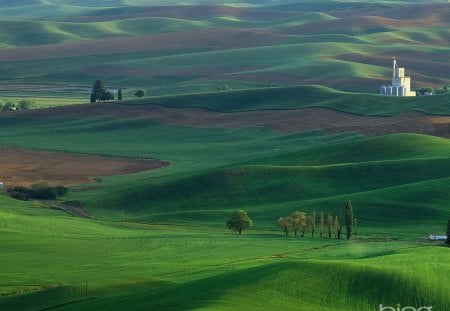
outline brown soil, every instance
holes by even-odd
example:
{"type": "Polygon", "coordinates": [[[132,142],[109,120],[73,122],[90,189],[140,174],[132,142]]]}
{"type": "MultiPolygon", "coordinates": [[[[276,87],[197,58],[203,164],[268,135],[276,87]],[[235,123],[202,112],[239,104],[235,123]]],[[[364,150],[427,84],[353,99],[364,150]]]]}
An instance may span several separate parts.
{"type": "MultiPolygon", "coordinates": [[[[450,116],[432,116],[417,112],[410,112],[392,117],[366,117],[336,111],[324,108],[316,108],[285,110],[265,110],[246,112],[224,113],[196,108],[174,108],[162,106],[156,104],[138,105],[107,104],[76,105],[44,109],[25,111],[8,112],[8,114],[31,118],[77,118],[110,117],[119,119],[136,118],[147,118],[161,123],[196,127],[241,128],[255,126],[263,126],[284,133],[298,132],[319,129],[329,133],[334,133],[354,131],[370,136],[401,132],[420,133],[446,137],[450,137],[450,116]]],[[[23,149],[0,147],[0,154],[2,158],[0,165],[0,179],[8,187],[16,185],[29,185],[41,181],[48,182],[54,185],[73,185],[88,182],[102,176],[132,173],[166,166],[170,163],[145,160],[130,159],[27,150],[23,149]]]]}
{"type": "Polygon", "coordinates": [[[193,49],[221,49],[219,50],[252,47],[262,45],[268,45],[286,37],[284,36],[260,30],[249,30],[226,28],[224,29],[212,29],[164,33],[159,34],[114,38],[97,40],[81,41],[37,46],[0,49],[0,61],[20,61],[27,60],[48,59],[64,57],[74,57],[94,55],[133,53],[193,49]]]}
{"type": "Polygon", "coordinates": [[[6,188],[18,185],[27,186],[39,182],[46,182],[53,185],[62,185],[69,186],[89,182],[98,177],[110,175],[127,174],[147,170],[160,168],[168,165],[170,163],[149,160],[133,159],[72,154],[55,152],[36,151],[32,150],[16,148],[0,147],[0,153],[2,160],[0,163],[0,181],[4,182],[6,188]]]}
{"type": "Polygon", "coordinates": [[[280,132],[286,133],[320,129],[332,133],[354,131],[371,136],[392,133],[402,132],[421,133],[446,137],[450,137],[450,116],[433,116],[418,112],[410,112],[392,117],[374,117],[360,116],[324,108],[315,108],[284,110],[263,110],[244,112],[223,113],[199,108],[172,108],[155,104],[137,105],[129,105],[106,103],[99,104],[76,105],[35,110],[10,112],[8,113],[29,118],[44,118],[61,117],[76,118],[109,117],[120,119],[137,118],[147,118],[162,123],[198,127],[241,128],[255,126],[264,126],[280,132]]]}

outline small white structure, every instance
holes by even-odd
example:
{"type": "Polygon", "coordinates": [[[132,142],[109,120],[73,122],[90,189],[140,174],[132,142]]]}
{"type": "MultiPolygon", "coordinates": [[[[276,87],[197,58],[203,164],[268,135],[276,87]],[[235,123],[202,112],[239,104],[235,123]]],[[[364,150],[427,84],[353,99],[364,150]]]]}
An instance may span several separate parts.
{"type": "Polygon", "coordinates": [[[447,236],[436,236],[429,234],[428,239],[432,241],[445,241],[447,238],[447,236]]]}
{"type": "Polygon", "coordinates": [[[4,187],[4,183],[2,182],[0,182],[0,189],[3,189],[4,187]]]}
{"type": "Polygon", "coordinates": [[[397,62],[395,58],[393,58],[393,70],[392,85],[388,86],[384,85],[380,87],[380,94],[384,95],[393,96],[416,96],[416,92],[410,90],[411,84],[411,80],[410,76],[405,76],[405,68],[398,67],[397,62]]]}

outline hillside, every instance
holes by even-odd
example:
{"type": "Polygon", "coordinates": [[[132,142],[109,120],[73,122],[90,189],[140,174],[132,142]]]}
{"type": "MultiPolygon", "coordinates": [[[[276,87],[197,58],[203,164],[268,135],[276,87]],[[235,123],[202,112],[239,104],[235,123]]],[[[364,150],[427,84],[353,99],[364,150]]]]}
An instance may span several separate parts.
{"type": "MultiPolygon", "coordinates": [[[[277,5],[261,2],[236,5],[231,2],[219,5],[209,1],[180,5],[142,2],[104,1],[93,7],[84,1],[61,1],[56,5],[31,1],[5,6],[0,9],[0,68],[1,90],[5,95],[10,93],[10,83],[20,83],[23,94],[30,94],[32,85],[39,83],[81,86],[88,89],[99,76],[112,88],[130,88],[130,96],[136,88],[143,88],[153,95],[161,95],[215,91],[223,85],[236,89],[273,86],[290,86],[304,84],[319,84],[343,90],[377,92],[378,86],[389,77],[390,58],[394,54],[413,77],[413,88],[424,86],[441,87],[450,84],[447,22],[450,14],[448,4],[428,2],[338,3],[323,0],[319,5],[310,0],[299,6],[277,1],[277,5]]],[[[77,92],[70,92],[71,96],[79,97],[87,95],[77,92]]]]}
{"type": "Polygon", "coordinates": [[[444,235],[450,211],[450,95],[446,94],[405,98],[377,95],[379,85],[391,77],[391,56],[395,56],[412,77],[413,88],[450,86],[449,47],[450,4],[435,0],[385,1],[280,0],[276,1],[146,0],[24,0],[0,3],[0,107],[0,191],[0,310],[239,310],[372,311],[384,307],[450,310],[450,255],[444,242],[427,240],[428,234],[444,235]],[[18,200],[11,198],[26,186],[36,191],[37,187],[68,186],[68,192],[53,200],[18,200]],[[123,89],[124,100],[87,104],[94,80],[102,79],[111,93],[123,89]],[[227,221],[236,210],[246,210],[254,225],[242,232],[228,230],[227,221]],[[276,220],[301,211],[309,217],[296,235],[292,222],[286,235],[276,220]],[[348,202],[352,204],[353,216],[345,217],[348,202]],[[11,102],[30,109],[7,109],[11,102]],[[138,99],[134,94],[140,88],[148,95],[138,99]]]}

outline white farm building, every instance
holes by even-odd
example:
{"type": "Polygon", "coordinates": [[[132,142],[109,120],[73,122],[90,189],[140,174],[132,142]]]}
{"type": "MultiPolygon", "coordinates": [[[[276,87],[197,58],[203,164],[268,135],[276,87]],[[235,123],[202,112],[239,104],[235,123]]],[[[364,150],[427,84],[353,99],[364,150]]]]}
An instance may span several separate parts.
{"type": "Polygon", "coordinates": [[[393,70],[392,85],[384,85],[380,87],[380,94],[384,95],[393,96],[416,96],[416,92],[411,90],[411,80],[410,76],[405,76],[405,68],[398,67],[396,59],[394,57],[393,62],[393,70]]]}

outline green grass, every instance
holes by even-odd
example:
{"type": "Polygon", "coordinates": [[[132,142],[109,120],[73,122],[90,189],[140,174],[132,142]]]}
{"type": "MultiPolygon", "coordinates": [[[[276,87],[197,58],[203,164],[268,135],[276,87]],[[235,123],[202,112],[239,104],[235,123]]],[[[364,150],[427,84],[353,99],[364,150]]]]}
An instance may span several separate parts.
{"type": "MultiPolygon", "coordinates": [[[[224,38],[224,43],[205,42],[200,48],[180,47],[174,49],[170,46],[147,52],[129,51],[124,55],[119,51],[97,55],[94,49],[91,54],[72,57],[65,55],[43,60],[10,61],[0,62],[0,79],[21,83],[75,83],[90,86],[100,75],[111,87],[134,88],[145,88],[152,95],[214,91],[223,84],[230,84],[235,89],[244,89],[249,87],[282,86],[310,83],[329,85],[345,90],[377,93],[380,81],[389,77],[389,59],[385,64],[335,60],[344,54],[381,55],[395,55],[412,63],[415,56],[407,56],[412,51],[426,53],[418,58],[432,66],[441,61],[444,67],[448,60],[448,32],[445,26],[418,25],[414,27],[396,27],[389,25],[372,28],[364,25],[357,28],[350,26],[321,31],[322,23],[338,19],[340,9],[353,9],[353,3],[327,1],[302,3],[301,7],[294,4],[284,5],[278,1],[276,6],[253,2],[223,13],[219,9],[193,16],[176,11],[154,16],[142,16],[143,12],[141,5],[148,6],[149,2],[126,2],[120,8],[109,2],[101,2],[98,7],[92,7],[83,2],[77,6],[62,2],[57,5],[40,5],[29,3],[25,6],[10,5],[0,9],[0,41],[3,48],[86,41],[103,44],[100,39],[138,36],[143,35],[175,33],[194,30],[233,29],[250,31],[254,34],[267,34],[268,41],[252,41],[253,35],[247,33],[248,40],[236,42],[236,46],[226,46],[234,38],[224,38]],[[302,25],[316,25],[317,33],[311,34],[289,30],[302,25]],[[115,72],[88,69],[100,64],[117,68],[115,72]],[[90,22],[82,19],[89,16],[100,17],[100,21],[90,22]],[[135,75],[136,69],[148,72],[135,75]],[[362,78],[361,83],[349,79],[362,78]],[[279,35],[276,39],[273,32],[279,35]]],[[[447,73],[433,71],[424,73],[419,69],[413,72],[413,87],[430,84],[436,88],[450,83],[447,73]]],[[[395,10],[404,5],[418,3],[414,1],[393,2],[383,1],[384,6],[395,10]]],[[[376,3],[360,2],[358,6],[367,8],[369,14],[380,14],[376,3]]],[[[434,4],[427,2],[432,11],[434,4]]]]}
{"type": "Polygon", "coordinates": [[[210,227],[207,223],[197,222],[197,226],[145,225],[97,222],[65,216],[56,211],[30,208],[28,203],[20,203],[0,196],[1,242],[8,245],[8,252],[2,254],[2,275],[0,286],[2,309],[13,310],[41,309],[59,305],[64,310],[127,309],[182,310],[198,309],[219,310],[230,310],[237,307],[259,311],[263,306],[272,310],[280,306],[294,310],[301,304],[305,310],[371,310],[380,303],[387,305],[397,302],[419,306],[425,304],[445,309],[450,304],[445,292],[448,288],[448,252],[442,247],[395,241],[386,243],[363,240],[347,242],[314,238],[286,239],[275,229],[250,231],[241,236],[228,233],[223,227],[210,227]],[[86,281],[88,285],[88,300],[84,300],[86,281]]]}
{"type": "Polygon", "coordinates": [[[342,92],[321,86],[298,86],[296,87],[277,87],[220,92],[158,97],[130,102],[134,104],[145,103],[149,101],[172,107],[194,107],[205,108],[223,112],[246,111],[266,109],[292,109],[318,107],[323,107],[359,115],[374,116],[391,116],[410,111],[419,111],[430,114],[448,115],[450,111],[450,97],[446,96],[422,97],[405,97],[401,98],[361,93],[342,92]]]}
{"type": "MultiPolygon", "coordinates": [[[[415,134],[398,134],[367,138],[355,133],[326,134],[319,129],[304,133],[281,134],[263,127],[232,129],[191,127],[160,124],[147,119],[73,118],[34,119],[0,114],[0,144],[5,145],[64,152],[168,160],[172,165],[164,169],[119,176],[102,177],[100,182],[74,187],[61,200],[81,202],[94,219],[79,219],[37,203],[16,201],[0,194],[0,310],[307,310],[376,310],[380,304],[387,306],[432,306],[436,310],[450,310],[450,279],[449,252],[442,244],[425,241],[428,234],[443,234],[450,209],[450,145],[447,139],[415,134]],[[295,211],[339,216],[347,200],[351,199],[357,221],[357,239],[346,241],[313,237],[285,237],[274,221],[295,211]],[[234,209],[246,209],[256,225],[240,237],[224,228],[226,220],[234,209]]],[[[383,66],[334,59],[343,53],[401,55],[403,50],[427,53],[435,62],[444,60],[448,53],[446,28],[418,26],[406,29],[335,29],[314,35],[292,34],[266,44],[225,49],[219,46],[147,52],[0,62],[3,102],[31,95],[36,107],[83,101],[99,74],[111,88],[124,87],[130,109],[150,102],[177,108],[198,107],[222,112],[323,107],[360,115],[392,116],[411,111],[450,115],[448,96],[413,98],[391,98],[361,93],[362,89],[376,92],[377,85],[366,84],[354,94],[320,86],[294,86],[310,76],[325,84],[349,78],[382,78],[390,74],[383,66]],[[149,91],[151,98],[128,100],[137,87],[149,91]],[[232,86],[232,91],[216,92],[223,83],[232,86]],[[121,70],[102,73],[99,64],[121,70]],[[22,84],[20,94],[12,92],[14,83],[22,84]],[[136,77],[134,70],[148,70],[136,77]]],[[[34,1],[21,1],[22,6],[0,5],[0,39],[3,48],[114,37],[230,27],[282,33],[290,28],[334,19],[333,10],[358,6],[370,10],[373,5],[397,6],[418,1],[395,1],[360,2],[310,1],[298,4],[278,0],[275,8],[265,2],[248,1],[235,6],[254,5],[265,12],[299,12],[293,16],[279,16],[272,18],[247,18],[245,14],[172,18],[164,17],[114,17],[118,12],[139,13],[141,8],[129,5],[149,5],[149,1],[124,0],[125,9],[115,9],[110,1],[98,1],[95,8],[80,0],[49,5],[34,1]],[[89,15],[105,18],[105,22],[76,22],[78,17],[89,15]]],[[[443,85],[450,78],[444,73],[423,78],[443,85]]],[[[175,1],[151,1],[151,5],[180,3],[175,1]]],[[[338,83],[339,89],[352,89],[347,85],[338,83]]]]}
{"type": "Polygon", "coordinates": [[[319,131],[300,134],[282,135],[260,128],[233,130],[191,128],[158,124],[147,120],[73,119],[36,120],[2,116],[2,135],[0,142],[6,144],[64,151],[135,157],[151,157],[175,160],[173,167],[153,172],[105,178],[92,190],[82,192],[82,187],[74,187],[64,200],[82,200],[97,220],[76,219],[55,210],[32,207],[32,203],[15,201],[0,195],[0,243],[9,249],[1,255],[0,308],[10,310],[42,309],[58,306],[64,310],[122,309],[185,310],[278,309],[331,310],[372,310],[381,303],[448,308],[448,253],[445,248],[425,242],[427,233],[439,233],[445,229],[441,220],[448,216],[449,145],[447,140],[423,135],[401,134],[370,138],[353,135],[325,135],[319,131]],[[347,242],[330,239],[285,237],[275,225],[275,219],[296,210],[339,214],[347,198],[351,198],[358,221],[358,239],[347,242]],[[255,228],[239,236],[226,231],[224,224],[231,211],[243,207],[255,221],[255,228]],[[89,299],[84,301],[86,281],[89,299]]]}

